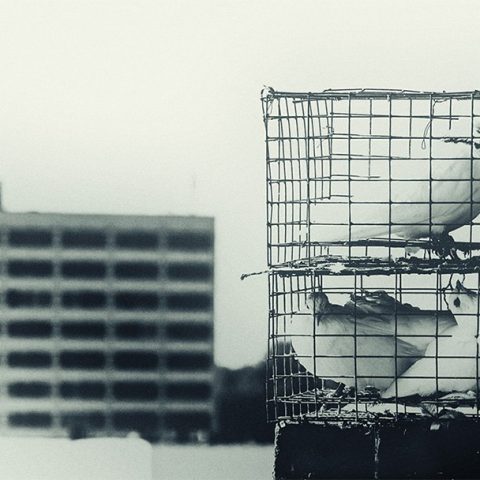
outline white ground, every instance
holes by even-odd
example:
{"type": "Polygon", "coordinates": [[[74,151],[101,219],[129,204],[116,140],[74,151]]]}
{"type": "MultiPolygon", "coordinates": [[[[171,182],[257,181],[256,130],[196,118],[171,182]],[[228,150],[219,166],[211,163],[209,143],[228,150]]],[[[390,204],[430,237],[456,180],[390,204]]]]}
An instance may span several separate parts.
{"type": "Polygon", "coordinates": [[[152,447],[146,442],[139,439],[93,439],[72,441],[64,439],[0,438],[0,479],[9,480],[152,480],[152,447]]]}
{"type": "Polygon", "coordinates": [[[272,446],[243,445],[223,446],[190,446],[156,445],[153,449],[153,480],[270,480],[272,476],[274,454],[272,446]]]}
{"type": "Polygon", "coordinates": [[[240,445],[211,447],[202,445],[196,446],[156,445],[152,446],[141,439],[95,439],[71,441],[67,439],[17,438],[0,438],[0,479],[11,480],[248,480],[268,480],[272,478],[273,455],[273,446],[240,445]]]}

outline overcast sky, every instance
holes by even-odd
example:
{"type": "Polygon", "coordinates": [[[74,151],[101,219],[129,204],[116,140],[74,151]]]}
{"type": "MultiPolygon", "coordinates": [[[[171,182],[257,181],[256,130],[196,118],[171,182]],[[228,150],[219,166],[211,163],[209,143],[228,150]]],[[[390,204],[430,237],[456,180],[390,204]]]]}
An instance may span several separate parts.
{"type": "Polygon", "coordinates": [[[313,91],[329,88],[374,87],[431,90],[480,90],[480,3],[476,1],[281,1],[184,0],[166,1],[13,0],[0,2],[0,178],[4,187],[4,207],[11,211],[214,215],[216,219],[216,360],[222,365],[237,367],[260,360],[266,350],[267,314],[266,277],[256,277],[240,282],[240,274],[265,268],[264,144],[259,93],[264,84],[280,90],[313,91]]]}

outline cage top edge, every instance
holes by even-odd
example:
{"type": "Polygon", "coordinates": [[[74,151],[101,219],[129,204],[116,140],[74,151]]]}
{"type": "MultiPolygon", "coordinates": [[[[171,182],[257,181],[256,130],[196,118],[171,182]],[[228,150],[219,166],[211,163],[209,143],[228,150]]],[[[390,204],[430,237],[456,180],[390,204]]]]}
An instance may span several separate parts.
{"type": "Polygon", "coordinates": [[[480,90],[464,91],[444,91],[440,92],[428,91],[420,91],[405,89],[358,88],[334,89],[327,89],[317,92],[307,92],[277,91],[270,87],[265,87],[262,91],[261,96],[263,100],[271,100],[279,98],[290,98],[300,100],[305,100],[319,98],[347,98],[351,97],[364,98],[372,98],[405,97],[428,98],[432,97],[455,98],[480,98],[480,90]]]}

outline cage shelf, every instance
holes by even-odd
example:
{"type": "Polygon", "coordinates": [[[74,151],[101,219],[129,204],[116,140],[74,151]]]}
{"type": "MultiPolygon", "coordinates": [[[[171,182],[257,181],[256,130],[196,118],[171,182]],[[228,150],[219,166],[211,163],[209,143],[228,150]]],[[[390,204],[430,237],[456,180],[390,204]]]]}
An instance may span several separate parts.
{"type": "Polygon", "coordinates": [[[311,259],[297,260],[275,266],[270,270],[278,272],[282,276],[315,274],[332,275],[354,275],[358,274],[373,275],[389,275],[401,273],[426,274],[436,273],[451,274],[455,273],[466,274],[480,271],[480,257],[475,257],[463,259],[444,259],[409,257],[394,260],[368,257],[357,257],[349,259],[340,256],[326,255],[311,259]]]}

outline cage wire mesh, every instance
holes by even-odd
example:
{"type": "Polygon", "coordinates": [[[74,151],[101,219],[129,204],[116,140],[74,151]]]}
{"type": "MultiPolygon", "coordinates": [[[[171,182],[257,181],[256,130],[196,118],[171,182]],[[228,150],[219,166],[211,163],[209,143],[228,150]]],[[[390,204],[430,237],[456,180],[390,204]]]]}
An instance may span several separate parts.
{"type": "Polygon", "coordinates": [[[449,233],[455,231],[456,248],[468,253],[480,246],[473,242],[479,227],[473,220],[480,211],[480,189],[477,180],[480,176],[480,122],[476,117],[480,115],[480,92],[439,93],[369,90],[347,91],[328,91],[307,94],[276,92],[269,88],[263,94],[263,109],[266,137],[268,266],[290,263],[314,264],[326,256],[340,256],[349,260],[361,257],[389,260],[414,256],[443,257],[450,249],[449,233]]]}
{"type": "Polygon", "coordinates": [[[375,421],[454,411],[458,415],[479,417],[479,289],[478,224],[475,220],[480,210],[480,92],[441,93],[383,90],[330,90],[319,93],[288,93],[265,89],[262,97],[266,139],[267,181],[267,245],[269,272],[269,323],[267,409],[269,420],[375,421]]]}

